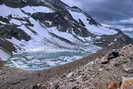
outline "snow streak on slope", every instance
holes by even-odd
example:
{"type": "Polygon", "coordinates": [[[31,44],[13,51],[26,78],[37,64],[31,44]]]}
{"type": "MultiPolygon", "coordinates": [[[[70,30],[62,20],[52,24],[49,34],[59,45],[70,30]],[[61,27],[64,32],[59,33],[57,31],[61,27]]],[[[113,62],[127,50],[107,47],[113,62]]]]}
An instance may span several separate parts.
{"type": "MultiPolygon", "coordinates": [[[[84,56],[88,54],[83,51],[87,51],[91,53],[96,52],[97,48],[100,48],[95,46],[94,46],[89,43],[83,43],[81,42],[72,35],[72,34],[64,32],[59,32],[56,27],[50,28],[45,27],[41,25],[40,25],[39,21],[34,20],[34,19],[27,15],[22,12],[21,10],[22,9],[15,8],[11,8],[4,5],[1,5],[0,11],[3,11],[4,8],[4,13],[0,14],[1,16],[6,17],[10,15],[15,18],[10,20],[10,23],[18,25],[21,25],[18,27],[25,31],[28,35],[30,35],[32,39],[29,41],[23,41],[25,40],[20,41],[14,38],[10,39],[7,39],[11,42],[17,47],[21,47],[21,50],[18,49],[17,51],[19,52],[15,53],[14,52],[14,57],[9,60],[9,65],[14,67],[26,69],[42,69],[58,65],[70,62],[73,60],[81,58],[81,56],[84,56]],[[52,33],[53,33],[60,37],[70,40],[72,43],[73,41],[73,45],[67,43],[49,34],[52,33]],[[24,18],[25,18],[28,17],[32,25],[33,23],[33,26],[27,28],[25,24],[27,24],[26,20],[24,18]],[[22,18],[25,20],[20,21],[19,19],[15,19],[17,18],[22,18]],[[33,31],[37,32],[36,33],[36,34],[32,32],[33,31]],[[30,30],[29,29],[29,28],[33,30],[32,31],[30,30]],[[25,56],[25,58],[22,57],[25,56]],[[26,60],[27,59],[29,60],[26,60]]],[[[43,12],[48,13],[53,12],[53,11],[45,7],[40,7],[42,6],[36,7],[32,7],[28,6],[23,8],[22,8],[25,12],[32,13],[30,14],[37,12],[43,12]]],[[[83,39],[81,40],[89,39],[90,42],[92,40],[89,38],[84,38],[80,37],[78,37],[83,39]]],[[[0,52],[4,54],[2,51],[0,52]]],[[[5,57],[4,59],[6,59],[5,57]]]]}
{"type": "Polygon", "coordinates": [[[1,60],[5,61],[11,56],[9,54],[0,49],[0,62],[1,60]]]}
{"type": "Polygon", "coordinates": [[[63,2],[72,7],[72,6],[76,6],[81,7],[81,3],[77,0],[73,1],[74,0],[60,0],[63,2]]]}
{"type": "Polygon", "coordinates": [[[23,9],[23,10],[30,13],[41,12],[49,13],[50,12],[55,12],[51,9],[46,7],[40,6],[27,6],[21,9],[23,9]]]}
{"type": "MultiPolygon", "coordinates": [[[[112,29],[106,28],[100,25],[92,24],[89,23],[93,20],[82,13],[69,10],[68,11],[73,18],[72,19],[72,20],[66,16],[66,17],[58,17],[57,19],[61,20],[60,19],[60,18],[66,20],[66,22],[64,26],[64,23],[63,25],[65,28],[65,25],[69,24],[68,26],[70,26],[68,31],[60,31],[59,28],[62,24],[55,25],[50,27],[47,27],[44,23],[39,20],[33,18],[31,15],[35,13],[50,13],[51,16],[50,21],[53,15],[58,16],[58,14],[53,11],[53,10],[43,6],[26,6],[20,9],[21,8],[12,8],[4,5],[0,5],[0,9],[1,13],[4,9],[4,12],[0,14],[0,16],[2,16],[9,19],[10,24],[14,24],[16,25],[31,37],[31,40],[27,41],[23,40],[18,40],[12,37],[11,39],[6,39],[9,41],[17,48],[17,52],[14,52],[11,58],[8,59],[8,65],[19,68],[28,69],[38,69],[43,69],[71,62],[89,54],[94,53],[98,50],[102,48],[94,44],[94,40],[100,39],[102,35],[114,35],[118,33],[117,31],[112,29]],[[83,32],[86,31],[89,35],[85,37],[78,34],[83,32]],[[73,25],[74,27],[76,23],[76,32],[74,30],[73,25]],[[80,18],[81,22],[80,24],[79,21],[80,18]],[[79,31],[78,33],[77,31],[78,29],[79,31]],[[70,19],[70,21],[67,20],[70,19]],[[69,22],[71,23],[66,23],[69,22]]],[[[48,18],[47,19],[51,25],[55,21],[51,22],[50,22],[48,18]]],[[[2,50],[0,52],[4,54],[2,50]]],[[[62,12],[59,13],[62,15],[62,12]]],[[[0,23],[4,23],[2,22],[0,22],[0,23]]]]}
{"type": "Polygon", "coordinates": [[[90,32],[97,35],[112,35],[117,34],[117,31],[113,30],[114,29],[109,29],[104,27],[92,25],[89,25],[89,23],[86,17],[86,16],[81,13],[75,12],[70,11],[71,15],[77,20],[81,19],[81,20],[85,22],[83,23],[87,26],[86,27],[88,30],[90,32]]]}
{"type": "Polygon", "coordinates": [[[11,8],[4,5],[0,5],[0,11],[3,13],[0,13],[0,16],[6,16],[11,15],[15,17],[23,17],[27,16],[23,13],[21,11],[19,8],[11,8]]]}

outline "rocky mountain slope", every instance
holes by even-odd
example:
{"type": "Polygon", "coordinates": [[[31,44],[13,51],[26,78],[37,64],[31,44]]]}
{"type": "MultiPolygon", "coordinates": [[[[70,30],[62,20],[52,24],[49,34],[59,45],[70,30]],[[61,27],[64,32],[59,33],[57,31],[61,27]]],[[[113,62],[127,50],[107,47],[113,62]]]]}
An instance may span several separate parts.
{"type": "Polygon", "coordinates": [[[32,69],[36,68],[38,69],[45,68],[73,61],[75,59],[79,58],[79,57],[88,55],[88,54],[96,52],[99,49],[104,48],[110,46],[114,44],[127,44],[132,42],[132,41],[129,37],[122,33],[119,29],[115,29],[107,26],[102,25],[98,23],[90,16],[85,12],[79,8],[74,6],[72,7],[59,0],[0,0],[0,12],[1,10],[0,17],[0,56],[1,60],[6,60],[8,59],[9,64],[12,66],[19,67],[17,68],[32,69]]]}
{"type": "Polygon", "coordinates": [[[70,63],[63,66],[47,70],[35,71],[28,71],[19,69],[15,69],[7,67],[0,67],[0,88],[3,89],[9,89],[7,88],[14,89],[132,89],[133,87],[133,80],[132,76],[133,70],[132,60],[133,52],[133,45],[128,45],[118,49],[113,50],[112,48],[107,48],[109,49],[102,50],[77,62],[70,63]]]}

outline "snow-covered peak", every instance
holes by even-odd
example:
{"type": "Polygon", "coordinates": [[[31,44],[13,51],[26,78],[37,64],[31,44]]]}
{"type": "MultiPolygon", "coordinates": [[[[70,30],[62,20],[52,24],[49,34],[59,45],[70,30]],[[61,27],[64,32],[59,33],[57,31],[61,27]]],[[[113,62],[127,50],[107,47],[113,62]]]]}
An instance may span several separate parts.
{"type": "Polygon", "coordinates": [[[36,69],[49,68],[49,67],[58,65],[66,63],[73,61],[78,58],[89,55],[89,54],[94,53],[98,50],[104,47],[107,47],[111,45],[116,43],[120,43],[124,41],[126,43],[130,42],[130,39],[119,30],[113,29],[110,27],[106,27],[98,23],[90,16],[85,12],[79,8],[77,7],[71,7],[69,3],[64,2],[64,3],[59,0],[54,1],[50,0],[25,0],[21,2],[21,0],[17,0],[11,1],[9,0],[9,2],[3,2],[0,6],[0,12],[4,12],[0,14],[0,52],[0,56],[4,60],[6,59],[9,63],[10,66],[13,66],[26,69],[36,69]],[[125,37],[122,40],[121,36],[125,37]],[[6,48],[5,46],[6,43],[6,48]]]}
{"type": "Polygon", "coordinates": [[[89,20],[89,18],[88,18],[82,13],[70,11],[70,12],[74,19],[78,21],[81,20],[85,26],[88,30],[90,32],[96,35],[113,35],[118,33],[116,30],[107,28],[100,25],[96,26],[95,24],[91,24],[89,20]]]}

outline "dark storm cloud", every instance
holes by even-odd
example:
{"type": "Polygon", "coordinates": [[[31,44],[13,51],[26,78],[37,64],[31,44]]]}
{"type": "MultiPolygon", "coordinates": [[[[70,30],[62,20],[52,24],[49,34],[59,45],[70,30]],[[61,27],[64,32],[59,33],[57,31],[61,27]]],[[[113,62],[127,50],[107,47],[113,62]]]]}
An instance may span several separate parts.
{"type": "MultiPolygon", "coordinates": [[[[133,17],[133,0],[78,0],[80,2],[83,9],[85,10],[91,15],[95,18],[100,21],[116,20],[127,19],[133,17]]],[[[78,1],[76,0],[74,0],[76,1],[78,1]]]]}

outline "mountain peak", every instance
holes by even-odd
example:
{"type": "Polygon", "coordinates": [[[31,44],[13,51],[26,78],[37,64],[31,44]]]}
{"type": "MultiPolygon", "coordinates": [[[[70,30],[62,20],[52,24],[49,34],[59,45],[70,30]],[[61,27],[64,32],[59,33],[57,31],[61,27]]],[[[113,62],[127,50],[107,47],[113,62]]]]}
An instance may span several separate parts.
{"type": "Polygon", "coordinates": [[[131,42],[131,39],[121,32],[120,30],[109,27],[104,26],[99,23],[84,11],[80,9],[81,8],[75,6],[71,7],[63,2],[59,0],[5,0],[0,0],[0,11],[4,13],[0,13],[0,40],[2,40],[0,43],[0,49],[6,54],[10,55],[9,59],[11,65],[15,65],[15,67],[21,67],[25,69],[38,69],[45,68],[62,64],[63,63],[67,63],[76,59],[80,57],[88,55],[95,52],[100,49],[110,46],[114,44],[120,44],[122,43],[127,44],[131,42]],[[59,61],[61,57],[68,58],[68,60],[66,61],[59,61]],[[39,65],[36,65],[38,64],[31,62],[33,61],[39,61],[39,65]],[[3,45],[10,45],[8,49],[3,45]],[[32,50],[36,50],[36,53],[32,51],[32,50]],[[20,66],[18,65],[20,65],[19,63],[24,64],[20,66]],[[44,50],[37,50],[41,48],[44,50]],[[58,61],[53,61],[53,60],[57,59],[58,61]],[[28,65],[32,65],[34,67],[32,67],[28,65]],[[29,49],[33,49],[31,50],[29,52],[29,49]],[[52,65],[49,63],[53,63],[52,65]],[[20,59],[22,60],[17,60],[20,59]],[[28,60],[30,61],[25,61],[28,60]],[[43,66],[40,65],[42,64],[43,66]]]}

